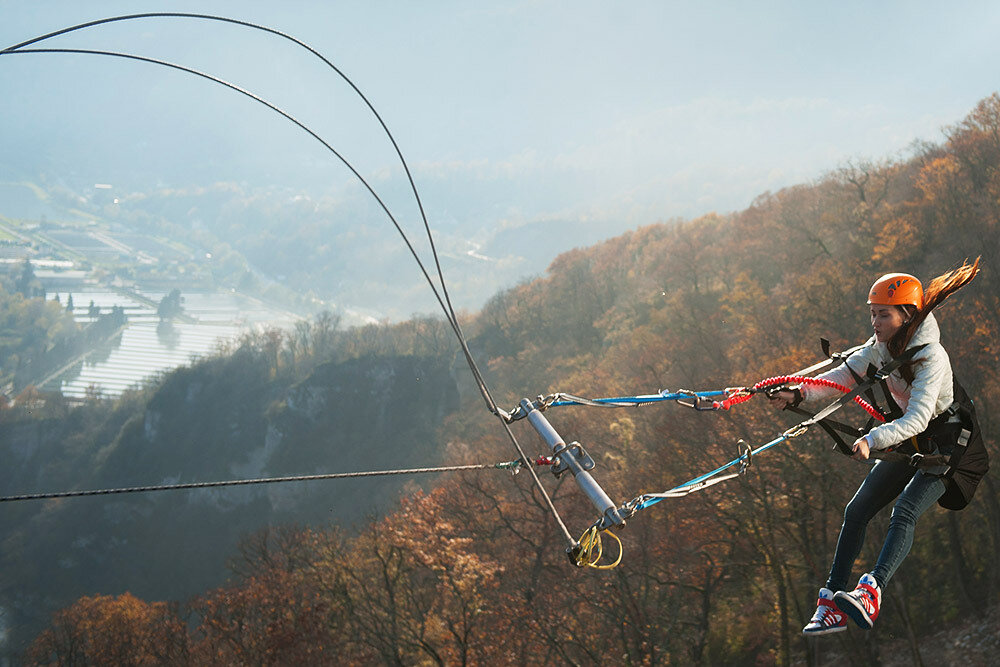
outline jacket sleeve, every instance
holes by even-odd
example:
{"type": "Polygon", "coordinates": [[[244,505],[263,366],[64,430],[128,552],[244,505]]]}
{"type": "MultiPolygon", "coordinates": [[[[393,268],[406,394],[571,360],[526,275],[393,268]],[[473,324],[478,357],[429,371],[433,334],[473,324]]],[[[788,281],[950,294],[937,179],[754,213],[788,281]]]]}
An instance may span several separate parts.
{"type": "MultiPolygon", "coordinates": [[[[857,384],[847,365],[859,375],[863,377],[870,363],[877,363],[872,345],[867,345],[849,356],[844,363],[815,377],[827,380],[852,388],[857,384]]],[[[809,384],[804,384],[801,389],[805,401],[815,401],[836,398],[843,394],[836,389],[809,384]]]]}
{"type": "Polygon", "coordinates": [[[950,361],[944,348],[938,343],[932,343],[914,357],[914,379],[910,389],[910,396],[904,414],[896,420],[881,425],[871,430],[868,435],[872,450],[884,450],[924,431],[935,414],[939,395],[952,382],[950,361]]]}

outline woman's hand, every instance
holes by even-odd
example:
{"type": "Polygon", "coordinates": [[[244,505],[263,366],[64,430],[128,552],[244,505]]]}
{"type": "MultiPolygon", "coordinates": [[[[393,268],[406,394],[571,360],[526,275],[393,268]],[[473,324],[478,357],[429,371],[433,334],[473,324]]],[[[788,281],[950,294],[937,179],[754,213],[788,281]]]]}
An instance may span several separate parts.
{"type": "Polygon", "coordinates": [[[772,393],[768,395],[770,404],[780,409],[784,409],[789,405],[794,403],[797,398],[796,394],[790,390],[784,389],[772,393]]]}
{"type": "Polygon", "coordinates": [[[869,460],[870,450],[869,443],[867,437],[863,436],[854,441],[852,449],[853,453],[852,458],[861,461],[869,460]]]}

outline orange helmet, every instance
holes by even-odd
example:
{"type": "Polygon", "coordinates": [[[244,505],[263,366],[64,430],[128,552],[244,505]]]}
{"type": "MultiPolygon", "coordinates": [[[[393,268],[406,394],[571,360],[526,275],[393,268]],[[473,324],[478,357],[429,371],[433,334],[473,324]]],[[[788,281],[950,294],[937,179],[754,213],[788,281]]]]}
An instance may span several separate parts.
{"type": "Polygon", "coordinates": [[[884,275],[875,281],[869,292],[868,304],[891,305],[912,305],[919,309],[922,305],[923,299],[923,290],[920,281],[912,275],[901,273],[892,273],[884,275]]]}

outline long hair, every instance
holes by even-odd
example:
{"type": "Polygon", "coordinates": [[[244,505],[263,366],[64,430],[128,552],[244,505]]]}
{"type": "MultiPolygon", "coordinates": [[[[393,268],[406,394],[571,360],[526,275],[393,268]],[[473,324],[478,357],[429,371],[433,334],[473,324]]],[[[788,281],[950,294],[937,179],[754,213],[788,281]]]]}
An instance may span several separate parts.
{"type": "MultiPolygon", "coordinates": [[[[931,311],[942,303],[952,294],[971,282],[979,272],[979,262],[981,257],[977,257],[975,261],[970,265],[966,259],[959,267],[937,277],[933,279],[925,289],[922,306],[913,313],[908,322],[897,331],[887,343],[887,349],[894,358],[898,356],[906,349],[916,330],[931,311]]],[[[914,376],[912,364],[908,363],[900,368],[900,372],[907,383],[912,384],[914,376]]],[[[909,316],[912,311],[904,311],[909,316]]]]}

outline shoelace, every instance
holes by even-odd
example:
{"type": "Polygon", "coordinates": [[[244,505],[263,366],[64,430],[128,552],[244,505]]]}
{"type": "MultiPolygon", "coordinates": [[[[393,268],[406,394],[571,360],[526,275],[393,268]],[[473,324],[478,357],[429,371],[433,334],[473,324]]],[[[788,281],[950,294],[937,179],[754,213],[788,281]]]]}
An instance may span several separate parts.
{"type": "Polygon", "coordinates": [[[870,614],[874,613],[877,609],[877,596],[873,588],[865,584],[860,584],[854,592],[855,597],[863,604],[867,612],[870,614]]]}
{"type": "Polygon", "coordinates": [[[832,601],[821,598],[818,601],[818,607],[814,615],[810,621],[810,624],[817,624],[827,626],[827,627],[839,624],[844,619],[844,614],[838,610],[832,601]]]}

